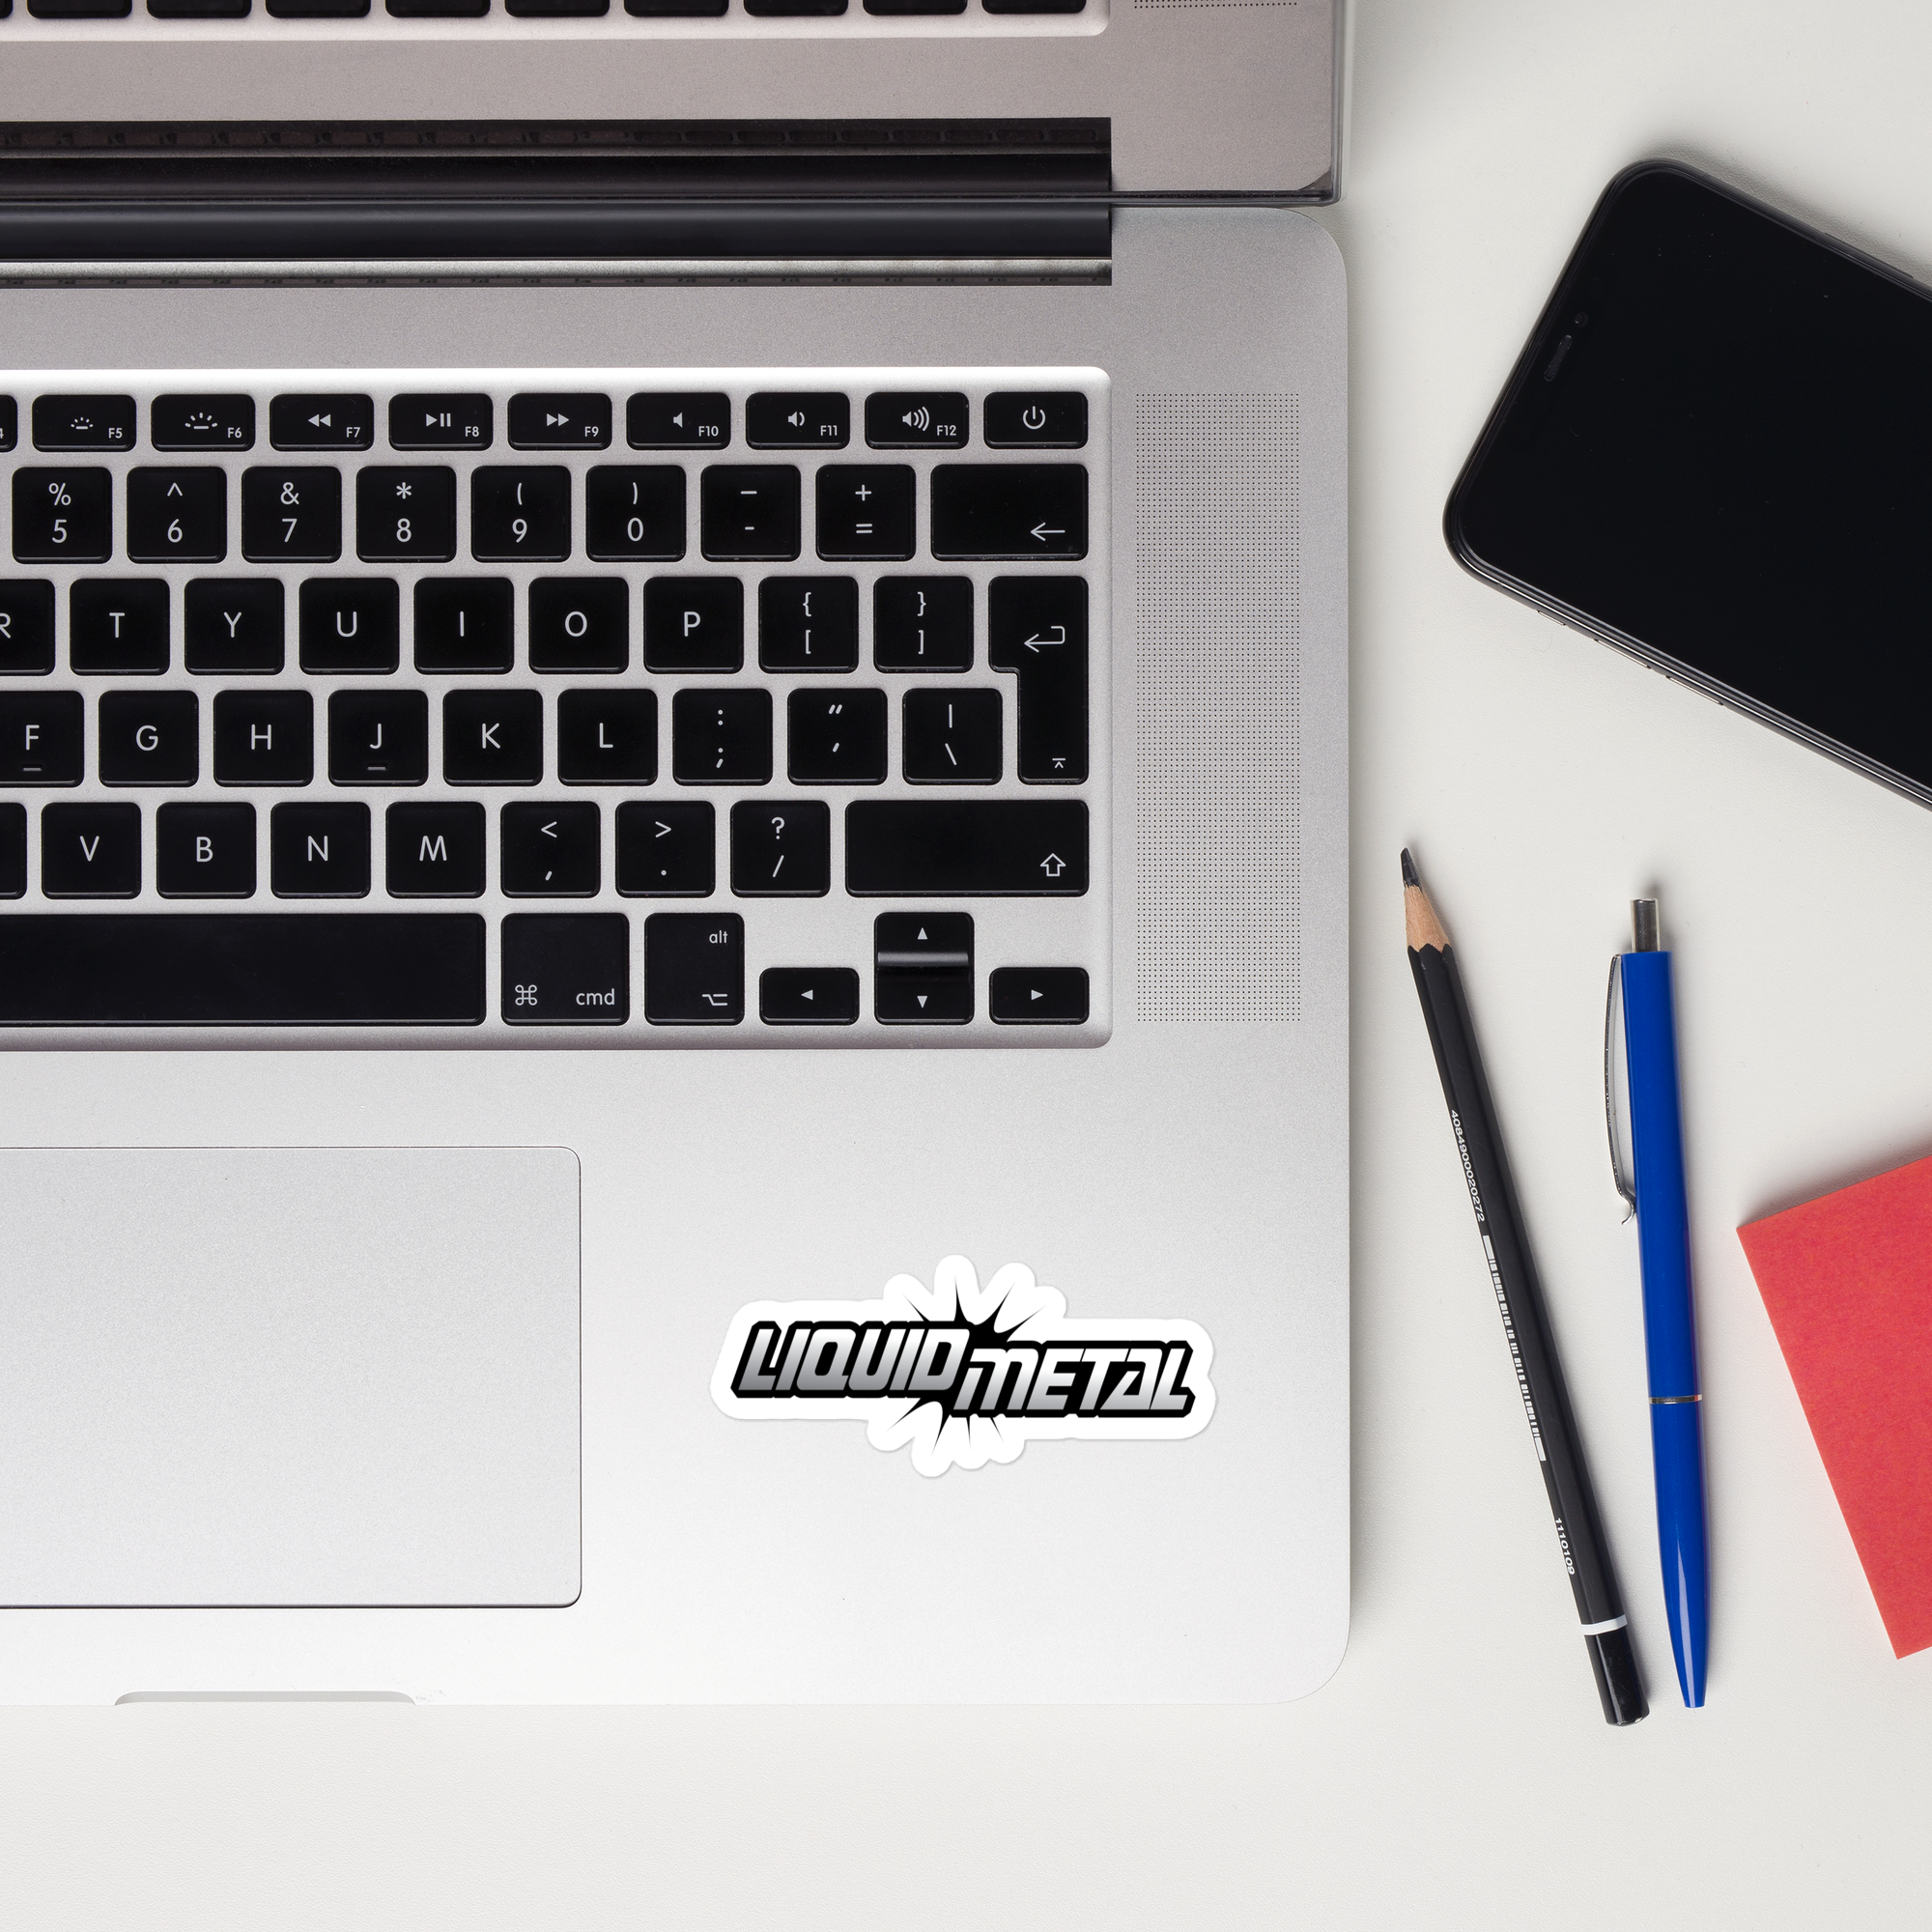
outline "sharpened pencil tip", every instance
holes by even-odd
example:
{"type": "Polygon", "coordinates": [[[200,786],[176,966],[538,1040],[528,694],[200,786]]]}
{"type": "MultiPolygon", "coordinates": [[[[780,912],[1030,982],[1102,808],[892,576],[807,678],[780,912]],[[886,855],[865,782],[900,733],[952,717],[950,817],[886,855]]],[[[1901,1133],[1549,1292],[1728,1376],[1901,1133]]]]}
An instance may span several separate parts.
{"type": "Polygon", "coordinates": [[[1404,848],[1401,855],[1402,875],[1405,887],[1415,887],[1419,885],[1419,879],[1410,854],[1407,848],[1404,848]]]}

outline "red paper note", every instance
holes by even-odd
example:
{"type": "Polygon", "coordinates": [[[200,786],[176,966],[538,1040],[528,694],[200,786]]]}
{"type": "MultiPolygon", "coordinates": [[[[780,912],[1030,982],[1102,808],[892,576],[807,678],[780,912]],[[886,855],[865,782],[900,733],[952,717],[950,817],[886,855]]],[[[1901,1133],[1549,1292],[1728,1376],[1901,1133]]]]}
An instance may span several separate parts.
{"type": "Polygon", "coordinates": [[[1741,1229],[1739,1234],[1891,1643],[1900,1658],[1932,1644],[1932,1160],[1927,1158],[1741,1229]]]}

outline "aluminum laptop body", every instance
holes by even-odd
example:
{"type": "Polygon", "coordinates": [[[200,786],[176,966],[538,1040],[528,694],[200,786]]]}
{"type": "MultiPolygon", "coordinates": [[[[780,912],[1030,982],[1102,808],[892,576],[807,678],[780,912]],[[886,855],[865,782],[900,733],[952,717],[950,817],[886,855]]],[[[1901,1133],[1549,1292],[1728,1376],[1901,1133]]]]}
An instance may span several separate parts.
{"type": "MultiPolygon", "coordinates": [[[[217,124],[100,121],[65,145],[30,128],[0,198],[7,367],[0,381],[0,1042],[11,1129],[0,1156],[0,1692],[19,1700],[305,1694],[501,1700],[1260,1700],[1306,1693],[1339,1662],[1349,1621],[1346,294],[1334,245],[1305,215],[1267,207],[1138,207],[1092,190],[1099,149],[994,193],[981,138],[957,172],[927,126],[908,193],[886,131],[849,129],[859,190],[813,159],[784,195],[712,125],[687,167],[660,122],[626,152],[615,123],[577,130],[577,161],[517,181],[493,123],[463,144],[360,125],[339,164],[308,120],[235,161],[217,124]]],[[[286,48],[253,18],[202,32],[271,76],[286,48]]],[[[160,27],[124,19],[72,28],[77,46],[160,27]]],[[[476,22],[449,35],[464,60],[503,58],[476,22]]],[[[328,46],[339,78],[384,21],[328,46]]],[[[657,29],[624,21],[588,73],[657,29]]]]}

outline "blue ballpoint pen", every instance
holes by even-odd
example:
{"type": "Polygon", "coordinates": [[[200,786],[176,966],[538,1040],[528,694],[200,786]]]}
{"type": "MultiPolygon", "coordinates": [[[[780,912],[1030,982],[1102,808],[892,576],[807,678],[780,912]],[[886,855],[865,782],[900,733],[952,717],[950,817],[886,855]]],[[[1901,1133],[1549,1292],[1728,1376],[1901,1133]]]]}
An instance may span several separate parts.
{"type": "Polygon", "coordinates": [[[1637,1217],[1658,1519],[1664,1594],[1680,1688],[1686,1707],[1698,1708],[1705,1702],[1708,1582],[1700,1392],[1694,1326],[1670,953],[1660,947],[1657,901],[1643,898],[1633,903],[1634,947],[1620,957],[1635,1209],[1637,1217]]]}

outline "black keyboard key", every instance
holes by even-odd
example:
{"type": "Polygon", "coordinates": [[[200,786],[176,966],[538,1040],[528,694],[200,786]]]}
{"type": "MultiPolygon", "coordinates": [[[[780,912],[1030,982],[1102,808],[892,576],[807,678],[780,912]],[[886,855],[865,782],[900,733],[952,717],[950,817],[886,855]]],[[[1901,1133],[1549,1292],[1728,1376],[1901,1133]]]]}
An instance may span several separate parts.
{"type": "Polygon", "coordinates": [[[366,897],[370,888],[371,819],[368,806],[357,804],[280,804],[270,810],[270,879],[273,895],[288,897],[366,897]]]}
{"type": "MultiPolygon", "coordinates": [[[[850,439],[850,405],[848,396],[836,392],[763,392],[749,396],[746,407],[746,433],[748,443],[756,448],[843,448],[850,439]]],[[[814,7],[805,11],[816,13],[826,10],[814,7]]]]}
{"type": "Polygon", "coordinates": [[[347,672],[384,673],[396,671],[400,661],[398,588],[393,579],[307,579],[298,589],[298,655],[301,670],[312,673],[347,672]]]}
{"type": "MultiPolygon", "coordinates": [[[[164,451],[210,450],[231,451],[252,449],[256,433],[256,410],[252,396],[232,394],[174,394],[156,397],[151,407],[150,442],[155,449],[164,451]]],[[[154,0],[150,0],[150,11],[160,16],[154,0]]],[[[236,12],[246,12],[245,4],[236,12]]]]}
{"type": "Polygon", "coordinates": [[[256,813],[253,805],[174,803],[161,806],[156,813],[156,880],[157,893],[164,897],[251,897],[257,887],[257,848],[256,813]]]}
{"type": "Polygon", "coordinates": [[[276,673],[285,664],[285,595],[282,581],[270,578],[191,579],[184,592],[184,666],[189,672],[202,674],[276,673]]]}
{"type": "Polygon", "coordinates": [[[54,588],[48,580],[0,580],[0,676],[44,674],[52,671],[55,664],[54,588]]]}
{"type": "Polygon", "coordinates": [[[715,810],[710,803],[665,803],[627,802],[617,807],[615,881],[618,894],[628,896],[705,897],[715,891],[715,810]]]}
{"type": "Polygon", "coordinates": [[[336,691],[328,697],[328,774],[331,784],[418,785],[428,778],[428,700],[423,691],[387,689],[373,691],[336,691]]]}
{"type": "Polygon", "coordinates": [[[822,559],[900,560],[912,557],[916,546],[915,485],[913,469],[900,465],[825,466],[818,470],[816,481],[816,550],[822,559]]]}
{"type": "MultiPolygon", "coordinates": [[[[989,393],[983,406],[982,436],[987,446],[997,448],[1082,448],[1088,440],[1088,402],[1084,393],[1024,391],[989,393]]],[[[1076,8],[1041,8],[1037,11],[1080,11],[1076,8]]],[[[988,5],[987,12],[1004,11],[995,5],[988,5]]]]}
{"type": "MultiPolygon", "coordinates": [[[[881,392],[867,396],[865,411],[866,440],[873,448],[964,447],[970,440],[970,406],[963,392],[881,392]]],[[[962,11],[956,6],[935,11],[962,11]]]]}
{"type": "Polygon", "coordinates": [[[907,14],[956,14],[965,12],[965,0],[863,0],[868,14],[893,15],[907,14]]]}
{"type": "Polygon", "coordinates": [[[307,785],[314,776],[314,707],[311,693],[301,690],[220,691],[213,699],[213,775],[217,785],[307,785]]]}
{"type": "Polygon", "coordinates": [[[860,1009],[860,978],[851,968],[768,968],[759,976],[759,1018],[768,1025],[849,1025],[857,1022],[860,1009]]]}
{"type": "Polygon", "coordinates": [[[28,0],[28,12],[32,16],[57,19],[128,17],[131,11],[131,0],[28,0]]]}
{"type": "Polygon", "coordinates": [[[800,554],[800,481],[798,469],[789,466],[712,466],[703,470],[700,489],[701,553],[714,560],[790,560],[800,554]]]}
{"type": "MultiPolygon", "coordinates": [[[[633,394],[627,405],[627,440],[634,449],[723,448],[730,443],[731,418],[729,396],[719,392],[668,392],[633,394]]],[[[725,6],[714,3],[693,8],[695,13],[723,14],[725,6]]],[[[644,14],[646,8],[626,2],[629,13],[644,14]]]]}
{"type": "Polygon", "coordinates": [[[849,671],[857,668],[859,657],[858,585],[850,577],[767,578],[759,585],[758,659],[762,669],[780,671],[849,671]]]}
{"type": "Polygon", "coordinates": [[[0,1025],[217,1025],[245,1026],[475,1024],[483,1019],[485,922],[475,914],[148,914],[27,916],[0,921],[0,1025]]]}
{"type": "Polygon", "coordinates": [[[684,469],[673,466],[599,466],[591,469],[586,479],[585,554],[597,560],[677,560],[686,552],[686,489],[684,469]]]}
{"type": "MultiPolygon", "coordinates": [[[[513,447],[536,449],[608,448],[611,439],[611,405],[608,395],[593,393],[526,393],[512,396],[508,409],[508,439],[513,447]]],[[[526,8],[531,13],[604,14],[609,0],[591,6],[571,0],[571,4],[526,8]]],[[[526,11],[513,4],[511,12],[526,11]]]]}
{"type": "Polygon", "coordinates": [[[172,561],[220,562],[227,552],[227,476],[220,468],[136,469],[129,472],[127,485],[127,554],[131,561],[172,561]]]}
{"type": "Polygon", "coordinates": [[[0,803],[0,899],[18,898],[25,895],[27,875],[27,814],[24,807],[17,802],[0,803]]]}
{"type": "Polygon", "coordinates": [[[251,468],[243,472],[242,488],[242,547],[244,559],[259,562],[328,562],[340,558],[342,544],[342,496],[340,471],[331,468],[251,468]]]}
{"type": "Polygon", "coordinates": [[[622,1024],[629,1019],[629,923],[623,914],[556,915],[520,914],[506,917],[501,923],[501,1015],[510,1024],[622,1024]]]}
{"type": "Polygon", "coordinates": [[[569,470],[561,466],[517,468],[486,466],[477,468],[471,474],[471,554],[479,560],[563,560],[571,554],[571,483],[569,470]]]}
{"type": "Polygon", "coordinates": [[[385,890],[390,896],[477,897],[485,889],[487,823],[483,806],[472,802],[391,804],[385,814],[385,890]]]}
{"type": "Polygon", "coordinates": [[[442,715],[443,779],[449,784],[533,784],[541,781],[543,765],[543,705],[540,694],[526,690],[500,689],[480,691],[453,691],[444,695],[442,715]]]}
{"type": "Polygon", "coordinates": [[[1088,554],[1086,467],[1057,464],[1013,465],[938,465],[931,478],[931,548],[934,557],[1078,559],[1088,554]]]}
{"type": "Polygon", "coordinates": [[[80,563],[106,561],[112,552],[112,489],[110,472],[103,469],[22,469],[13,472],[13,554],[19,561],[80,563]]]}
{"type": "Polygon", "coordinates": [[[842,15],[847,10],[848,0],[745,0],[746,13],[755,17],[832,16],[842,15]]]}
{"type": "Polygon", "coordinates": [[[559,779],[566,784],[651,785],[657,778],[657,697],[653,690],[566,690],[557,699],[557,762],[559,779]]]}
{"type": "Polygon", "coordinates": [[[1085,579],[1066,577],[1004,577],[993,579],[988,595],[988,663],[994,669],[1017,673],[1018,726],[1017,774],[1024,783],[1081,783],[1088,778],[1089,749],[1088,587],[1085,579]]]}
{"type": "Polygon", "coordinates": [[[130,804],[75,804],[45,807],[42,813],[41,879],[43,895],[54,898],[90,897],[134,897],[140,893],[142,868],[140,808],[130,804]]]}
{"type": "Polygon", "coordinates": [[[394,17],[478,17],[488,13],[491,0],[386,0],[386,10],[394,17]]]}
{"type": "Polygon", "coordinates": [[[626,13],[639,17],[719,17],[726,12],[727,0],[625,0],[626,13]]]}
{"type": "Polygon", "coordinates": [[[413,660],[416,670],[430,672],[507,673],[514,665],[514,587],[507,578],[417,579],[413,593],[413,660]]]}
{"type": "Polygon", "coordinates": [[[644,664],[652,671],[737,671],[744,663],[744,602],[742,582],[735,578],[654,578],[646,582],[643,592],[644,664]]]}
{"type": "Polygon", "coordinates": [[[773,707],[768,690],[678,690],[672,700],[672,772],[678,783],[765,784],[771,781],[773,765],[773,707]]]}
{"type": "Polygon", "coordinates": [[[645,922],[645,1018],[657,1025],[725,1025],[741,1023],[744,1010],[744,923],[738,915],[663,913],[650,915],[645,922]]]}
{"type": "Polygon", "coordinates": [[[874,921],[875,969],[879,972],[918,972],[938,975],[971,975],[974,963],[975,927],[971,914],[919,912],[881,914],[874,921]]]}
{"type": "Polygon", "coordinates": [[[12,451],[16,445],[18,438],[18,412],[16,399],[10,395],[0,395],[0,452],[12,451]]]}
{"type": "Polygon", "coordinates": [[[528,664],[537,672],[617,672],[629,668],[629,586],[622,578],[568,579],[535,580],[529,590],[528,664]]]}
{"type": "Polygon", "coordinates": [[[80,579],[71,583],[70,594],[70,668],[83,674],[158,674],[168,669],[170,659],[169,586],[164,579],[80,579]]]}
{"type": "Polygon", "coordinates": [[[1084,1025],[1090,1014],[1089,974],[1081,967],[1000,968],[989,976],[988,1015],[996,1024],[1084,1025]]]}
{"type": "Polygon", "coordinates": [[[973,616],[973,583],[967,577],[949,578],[882,578],[874,584],[874,665],[879,670],[961,671],[971,669],[974,660],[973,616]]]}
{"type": "Polygon", "coordinates": [[[1074,896],[1087,892],[1089,868],[1088,807],[1079,800],[918,800],[863,801],[845,807],[846,891],[858,895],[939,896],[1025,895],[1074,896]]]}
{"type": "Polygon", "coordinates": [[[829,893],[831,880],[830,811],[826,802],[813,800],[764,800],[735,804],[730,814],[731,891],[738,896],[823,896],[829,893]]]}
{"type": "MultiPolygon", "coordinates": [[[[463,448],[477,450],[490,448],[493,438],[493,401],[487,394],[471,393],[400,394],[390,400],[388,415],[389,443],[398,450],[463,448]]],[[[392,0],[388,10],[394,14],[400,11],[392,0]]]]}
{"type": "Polygon", "coordinates": [[[199,778],[199,699],[194,692],[141,691],[104,693],[98,702],[99,756],[98,777],[106,785],[187,785],[199,778]]]}
{"type": "Polygon", "coordinates": [[[118,450],[133,447],[137,440],[137,418],[133,397],[125,395],[46,395],[36,398],[32,412],[33,438],[36,448],[43,451],[118,450]]]}
{"type": "Polygon", "coordinates": [[[999,691],[980,689],[940,690],[924,689],[906,693],[903,703],[902,776],[912,784],[989,784],[999,781],[1003,768],[1003,702],[999,691]]]}
{"type": "Polygon", "coordinates": [[[508,805],[502,808],[500,818],[500,888],[508,896],[595,896],[601,885],[601,812],[594,803],[508,805]]]}
{"type": "Polygon", "coordinates": [[[874,923],[874,1014],[882,1024],[966,1024],[973,1018],[975,1004],[975,936],[972,917],[963,913],[881,914],[874,923]]]}
{"type": "Polygon", "coordinates": [[[793,784],[878,784],[887,775],[888,708],[884,692],[876,689],[794,690],[787,699],[787,771],[793,784]]]}
{"type": "Polygon", "coordinates": [[[270,441],[277,449],[364,449],[374,446],[374,405],[370,396],[354,394],[291,394],[272,397],[270,408],[270,441]]]}
{"type": "Polygon", "coordinates": [[[365,17],[370,10],[370,0],[266,0],[267,11],[271,16],[295,18],[317,17],[343,18],[365,17]]]}
{"type": "Polygon", "coordinates": [[[41,691],[28,693],[0,693],[0,782],[20,785],[73,785],[82,781],[84,758],[84,706],[78,692],[41,691]]]}
{"type": "Polygon", "coordinates": [[[447,467],[371,467],[362,468],[356,475],[356,553],[363,561],[382,560],[448,561],[456,554],[455,471],[447,467]]]}

